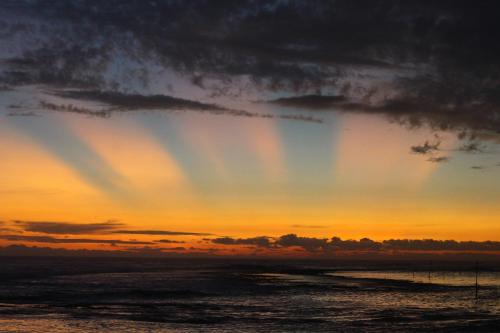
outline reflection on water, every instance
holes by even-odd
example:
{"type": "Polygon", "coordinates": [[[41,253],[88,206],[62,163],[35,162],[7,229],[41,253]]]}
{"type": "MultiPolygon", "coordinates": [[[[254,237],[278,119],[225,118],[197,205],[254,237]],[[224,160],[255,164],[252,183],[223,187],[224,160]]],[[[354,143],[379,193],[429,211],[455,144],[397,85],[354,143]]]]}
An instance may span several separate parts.
{"type": "MultiPolygon", "coordinates": [[[[417,283],[429,283],[453,286],[475,286],[476,280],[476,273],[468,271],[459,272],[441,271],[424,272],[420,271],[417,272],[407,271],[400,272],[396,271],[340,271],[333,273],[328,273],[332,276],[350,277],[364,279],[379,279],[390,280],[409,281],[417,283]]],[[[487,286],[500,287],[500,273],[496,272],[478,272],[478,284],[481,286],[487,286]]]]}

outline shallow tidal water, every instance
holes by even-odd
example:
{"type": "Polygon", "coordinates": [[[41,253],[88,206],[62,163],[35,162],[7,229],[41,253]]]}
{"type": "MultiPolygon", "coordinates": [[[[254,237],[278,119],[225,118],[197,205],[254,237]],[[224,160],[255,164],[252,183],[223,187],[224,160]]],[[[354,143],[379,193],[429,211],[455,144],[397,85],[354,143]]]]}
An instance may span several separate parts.
{"type": "MultiPolygon", "coordinates": [[[[475,300],[475,288],[462,276],[470,277],[471,271],[434,271],[431,277],[448,275],[449,284],[414,282],[401,278],[415,273],[406,269],[399,272],[392,267],[375,270],[371,267],[353,269],[348,264],[254,262],[133,259],[2,258],[0,293],[0,332],[264,332],[328,332],[337,331],[386,332],[390,329],[396,331],[495,332],[500,324],[500,286],[499,272],[492,270],[481,273],[489,283],[480,286],[479,299],[475,300]]],[[[422,270],[415,274],[428,274],[422,270]]]]}

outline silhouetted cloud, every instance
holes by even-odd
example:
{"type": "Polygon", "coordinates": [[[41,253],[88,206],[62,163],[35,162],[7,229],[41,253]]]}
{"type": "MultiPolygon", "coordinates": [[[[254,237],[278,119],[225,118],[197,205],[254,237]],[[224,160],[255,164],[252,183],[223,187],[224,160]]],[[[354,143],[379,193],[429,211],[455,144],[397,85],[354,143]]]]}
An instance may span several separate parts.
{"type": "Polygon", "coordinates": [[[237,238],[237,239],[229,237],[216,238],[211,240],[212,242],[216,244],[231,245],[254,245],[260,247],[270,247],[271,245],[271,240],[269,237],[263,236],[259,236],[261,237],[245,238],[237,238]]]}
{"type": "Polygon", "coordinates": [[[153,244],[152,242],[140,241],[133,241],[102,239],[73,238],[56,238],[49,236],[37,236],[15,235],[0,235],[0,239],[3,239],[9,241],[32,242],[42,243],[65,244],[85,243],[102,244],[118,245],[127,244],[153,244]]]}
{"type": "Polygon", "coordinates": [[[398,240],[390,239],[392,240],[386,240],[382,242],[383,246],[389,249],[402,250],[414,250],[437,251],[500,251],[500,241],[466,241],[444,240],[435,240],[431,239],[413,240],[406,239],[398,240]]]}
{"type": "Polygon", "coordinates": [[[55,256],[59,257],[63,256],[74,257],[72,256],[83,257],[213,257],[213,251],[203,251],[199,249],[195,252],[191,251],[187,252],[183,251],[179,248],[159,248],[147,246],[141,247],[126,247],[125,249],[115,250],[104,250],[70,249],[43,247],[20,245],[8,245],[10,246],[0,247],[0,256],[31,256],[35,257],[42,256],[55,256]]]}
{"type": "Polygon", "coordinates": [[[363,238],[359,240],[343,240],[338,237],[327,238],[305,237],[298,236],[295,234],[288,234],[275,238],[263,236],[243,239],[236,239],[228,237],[212,239],[212,243],[231,246],[244,245],[251,245],[276,250],[293,247],[297,247],[309,252],[319,254],[334,254],[335,252],[356,251],[380,252],[395,251],[500,251],[500,242],[496,241],[481,241],[483,242],[471,241],[440,240],[426,239],[394,239],[379,241],[375,241],[368,238],[363,238]]]}
{"type": "Polygon", "coordinates": [[[14,223],[18,226],[22,227],[24,231],[41,233],[52,234],[89,234],[104,233],[123,225],[124,224],[113,221],[109,221],[100,223],[94,223],[86,224],[66,222],[40,221],[31,221],[15,220],[14,223]]]}
{"type": "Polygon", "coordinates": [[[295,234],[287,234],[289,235],[284,235],[280,237],[276,240],[276,245],[283,247],[292,247],[294,246],[301,247],[308,251],[313,252],[320,250],[325,250],[328,246],[328,239],[322,239],[310,237],[300,237],[295,234]]]}
{"type": "MultiPolygon", "coordinates": [[[[414,254],[430,254],[439,255],[442,259],[444,254],[475,254],[498,256],[500,252],[500,241],[467,241],[420,239],[392,239],[381,241],[374,241],[368,238],[363,238],[359,240],[343,240],[337,237],[328,238],[300,237],[294,234],[290,234],[275,238],[263,236],[245,239],[230,239],[226,237],[212,240],[214,244],[225,246],[236,246],[253,247],[262,251],[262,256],[270,252],[278,255],[281,249],[299,248],[319,257],[348,255],[351,259],[359,255],[371,254],[379,257],[387,255],[392,258],[410,256],[414,254]]],[[[167,256],[176,255],[202,257],[215,255],[220,252],[221,248],[169,247],[157,247],[150,243],[143,242],[83,239],[54,239],[50,237],[7,235],[0,238],[15,241],[58,244],[71,243],[99,243],[126,246],[119,249],[102,251],[98,250],[87,250],[83,249],[77,250],[31,247],[24,245],[11,245],[4,247],[0,247],[0,255],[42,256],[46,255],[81,256],[167,256]],[[132,245],[145,245],[139,247],[132,245]]],[[[259,252],[251,255],[259,255],[259,252]]],[[[237,252],[233,252],[238,256],[237,252]]]]}

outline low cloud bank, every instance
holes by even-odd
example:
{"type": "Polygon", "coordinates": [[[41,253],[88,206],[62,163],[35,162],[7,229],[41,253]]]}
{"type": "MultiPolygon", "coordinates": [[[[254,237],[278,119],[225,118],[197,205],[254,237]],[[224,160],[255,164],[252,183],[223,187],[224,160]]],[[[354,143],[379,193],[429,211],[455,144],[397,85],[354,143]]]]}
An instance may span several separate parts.
{"type": "Polygon", "coordinates": [[[327,253],[338,251],[372,251],[376,252],[395,251],[448,251],[495,252],[500,251],[500,241],[467,241],[445,240],[423,239],[392,239],[380,241],[375,241],[368,238],[363,238],[359,240],[343,240],[338,237],[326,238],[302,237],[295,234],[288,234],[275,238],[263,236],[251,238],[232,238],[228,237],[211,239],[212,243],[230,246],[237,245],[253,245],[257,247],[272,249],[279,249],[295,247],[300,248],[308,252],[316,253],[320,252],[327,253]]]}

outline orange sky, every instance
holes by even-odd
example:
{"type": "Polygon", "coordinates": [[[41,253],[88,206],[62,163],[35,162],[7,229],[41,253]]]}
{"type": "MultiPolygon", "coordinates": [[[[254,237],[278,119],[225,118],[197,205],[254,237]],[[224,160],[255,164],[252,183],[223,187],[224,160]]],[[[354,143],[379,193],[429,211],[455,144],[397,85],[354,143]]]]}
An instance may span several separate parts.
{"type": "MultiPolygon", "coordinates": [[[[483,241],[499,239],[500,168],[476,172],[468,167],[470,157],[455,151],[458,141],[453,133],[437,133],[447,156],[451,156],[454,163],[431,163],[426,157],[410,153],[410,146],[433,140],[436,133],[426,129],[409,130],[376,116],[319,114],[326,120],[323,124],[307,123],[273,119],[248,119],[235,117],[187,114],[159,114],[151,113],[100,119],[68,114],[51,114],[40,117],[11,117],[0,122],[0,219],[8,226],[15,220],[96,223],[111,220],[124,224],[128,229],[185,231],[240,238],[262,236],[276,237],[290,233],[311,237],[371,238],[377,240],[393,238],[427,238],[483,241]]],[[[161,236],[183,242],[182,247],[211,248],[215,246],[197,236],[161,236]]],[[[34,242],[29,245],[46,245],[73,248],[111,248],[106,244],[46,244],[34,242]]],[[[113,235],[113,239],[152,241],[160,238],[150,235],[113,235]]],[[[93,239],[109,239],[109,235],[94,235],[93,239]]],[[[20,243],[0,239],[2,245],[20,243]]],[[[269,111],[253,105],[256,112],[269,111]]],[[[11,226],[3,233],[12,234],[11,226]]],[[[24,231],[23,235],[40,235],[24,231]]],[[[162,244],[172,247],[180,244],[162,244]]]]}

